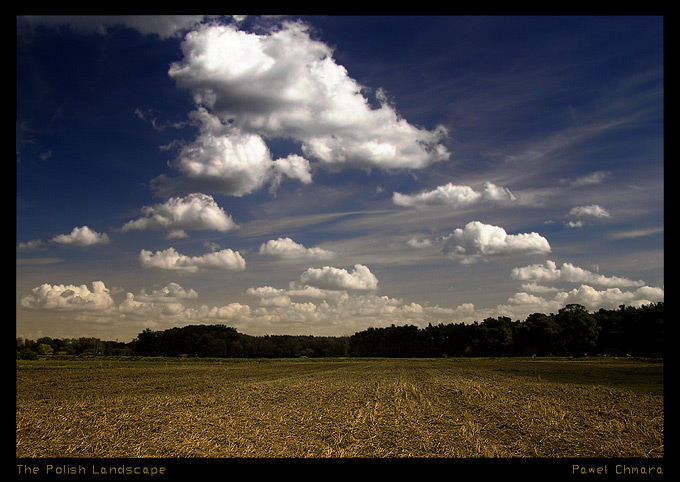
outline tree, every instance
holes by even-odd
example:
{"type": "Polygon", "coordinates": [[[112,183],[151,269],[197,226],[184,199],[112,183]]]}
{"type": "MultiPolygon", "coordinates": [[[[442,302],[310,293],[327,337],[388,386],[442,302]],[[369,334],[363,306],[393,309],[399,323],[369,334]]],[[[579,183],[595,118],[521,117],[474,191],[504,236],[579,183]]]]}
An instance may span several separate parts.
{"type": "Polygon", "coordinates": [[[526,318],[525,322],[520,324],[515,339],[515,349],[517,354],[545,356],[554,355],[563,355],[565,351],[560,333],[560,328],[553,315],[548,315],[541,313],[533,313],[526,318]]]}
{"type": "Polygon", "coordinates": [[[587,311],[585,307],[579,304],[569,304],[559,310],[556,319],[560,327],[560,330],[564,340],[564,345],[568,353],[574,356],[582,356],[593,351],[597,346],[599,331],[596,319],[587,311]]]}
{"type": "Polygon", "coordinates": [[[36,352],[27,347],[23,347],[19,352],[19,358],[20,358],[24,360],[37,360],[38,356],[36,352]]]}
{"type": "Polygon", "coordinates": [[[158,342],[158,334],[147,328],[141,332],[133,342],[133,350],[136,354],[148,356],[156,356],[161,354],[158,342]]]}
{"type": "Polygon", "coordinates": [[[514,326],[510,317],[500,316],[497,318],[488,318],[483,321],[482,326],[485,335],[486,345],[486,354],[490,356],[506,356],[512,354],[513,344],[514,326]]]}
{"type": "Polygon", "coordinates": [[[37,353],[40,355],[52,355],[54,351],[52,347],[48,344],[44,343],[42,343],[37,346],[37,353]]]}

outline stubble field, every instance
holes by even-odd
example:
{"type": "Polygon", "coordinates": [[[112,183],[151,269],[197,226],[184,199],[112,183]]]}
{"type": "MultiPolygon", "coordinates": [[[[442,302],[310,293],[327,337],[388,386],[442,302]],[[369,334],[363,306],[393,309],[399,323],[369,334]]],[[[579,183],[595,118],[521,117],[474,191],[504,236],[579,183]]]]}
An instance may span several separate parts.
{"type": "Polygon", "coordinates": [[[224,360],[151,360],[17,361],[16,396],[16,457],[199,457],[203,458],[256,457],[352,457],[469,457],[664,457],[663,364],[642,360],[406,359],[224,360]]]}

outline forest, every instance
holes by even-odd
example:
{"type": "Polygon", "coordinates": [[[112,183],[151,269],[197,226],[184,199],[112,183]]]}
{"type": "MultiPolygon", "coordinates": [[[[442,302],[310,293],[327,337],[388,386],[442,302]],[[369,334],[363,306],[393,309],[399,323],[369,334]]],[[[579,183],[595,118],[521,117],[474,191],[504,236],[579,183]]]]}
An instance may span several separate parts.
{"type": "Polygon", "coordinates": [[[138,356],[248,358],[333,357],[501,357],[524,356],[570,356],[575,357],[603,355],[653,357],[663,357],[663,302],[635,307],[622,305],[617,309],[601,309],[592,313],[579,304],[569,304],[554,314],[533,313],[522,321],[503,316],[485,319],[481,322],[429,325],[423,328],[409,325],[369,328],[349,336],[273,335],[255,336],[244,334],[224,325],[192,325],[159,331],[143,330],[132,342],[105,341],[89,337],[60,339],[45,337],[34,340],[17,338],[17,359],[36,359],[40,356],[138,356]]]}

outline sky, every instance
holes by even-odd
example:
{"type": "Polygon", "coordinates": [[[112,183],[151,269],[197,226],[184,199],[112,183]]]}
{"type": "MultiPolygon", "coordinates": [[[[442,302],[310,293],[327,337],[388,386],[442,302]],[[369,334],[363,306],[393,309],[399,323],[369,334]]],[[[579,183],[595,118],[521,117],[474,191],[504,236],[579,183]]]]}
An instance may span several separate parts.
{"type": "Polygon", "coordinates": [[[145,329],[161,330],[194,324],[224,324],[250,335],[348,335],[373,327],[481,322],[488,317],[506,316],[522,322],[530,313],[554,313],[571,302],[593,311],[652,303],[664,300],[664,18],[649,16],[282,16],[17,16],[16,193],[16,334],[27,339],[88,337],[129,342],[145,329]]]}

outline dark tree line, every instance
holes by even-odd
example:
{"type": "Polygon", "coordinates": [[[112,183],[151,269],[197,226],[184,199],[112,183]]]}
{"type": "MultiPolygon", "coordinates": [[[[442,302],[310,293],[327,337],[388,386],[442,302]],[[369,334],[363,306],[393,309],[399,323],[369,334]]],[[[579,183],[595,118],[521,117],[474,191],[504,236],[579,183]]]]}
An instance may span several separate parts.
{"type": "Polygon", "coordinates": [[[191,325],[183,327],[160,331],[144,330],[131,344],[132,352],[137,355],[154,356],[176,356],[219,357],[240,358],[244,357],[263,358],[314,357],[345,356],[347,352],[347,337],[323,337],[284,335],[274,336],[252,336],[239,333],[233,328],[222,325],[191,325]]]}
{"type": "Polygon", "coordinates": [[[96,338],[61,339],[41,338],[35,341],[17,338],[17,358],[31,359],[41,355],[106,355],[215,357],[236,358],[339,357],[375,357],[548,356],[622,355],[645,356],[661,356],[663,352],[663,301],[636,308],[621,306],[616,310],[601,310],[591,313],[579,304],[566,305],[555,314],[533,313],[523,321],[514,321],[507,317],[487,318],[481,322],[431,325],[421,328],[411,325],[370,328],[350,336],[336,337],[322,337],[298,335],[262,336],[246,335],[224,325],[193,325],[161,331],[144,330],[130,343],[103,341],[96,338]]]}
{"type": "Polygon", "coordinates": [[[414,326],[391,326],[387,328],[371,328],[353,335],[350,340],[349,356],[424,357],[455,356],[563,356],[610,355],[657,356],[663,355],[663,302],[637,308],[620,306],[618,310],[600,310],[591,314],[581,305],[571,304],[559,310],[557,314],[532,313],[522,323],[503,316],[469,324],[441,324],[420,329],[414,326]]]}
{"type": "Polygon", "coordinates": [[[40,355],[93,356],[101,355],[116,356],[131,355],[131,349],[128,343],[112,341],[103,341],[97,338],[92,337],[68,338],[63,339],[46,337],[41,337],[36,340],[24,339],[20,337],[16,339],[17,359],[35,359],[40,355]]]}

